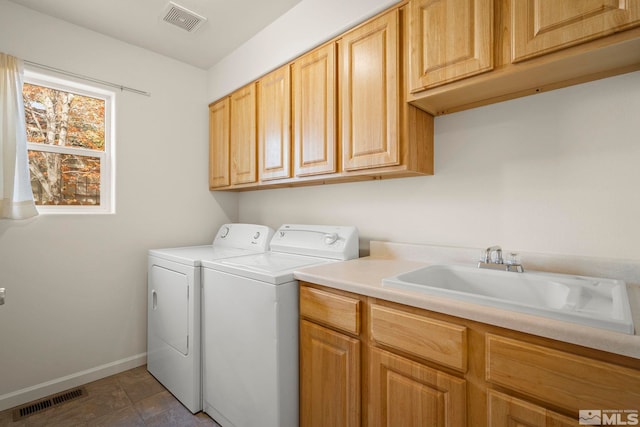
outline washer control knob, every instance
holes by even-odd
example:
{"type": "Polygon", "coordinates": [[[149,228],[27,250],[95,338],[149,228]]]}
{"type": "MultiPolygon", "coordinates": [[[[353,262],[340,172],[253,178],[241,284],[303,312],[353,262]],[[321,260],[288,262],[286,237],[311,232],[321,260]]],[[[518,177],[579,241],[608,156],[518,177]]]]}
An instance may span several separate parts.
{"type": "Polygon", "coordinates": [[[229,227],[227,227],[225,226],[222,231],[220,237],[222,238],[226,238],[229,233],[230,230],[229,227]]]}
{"type": "Polygon", "coordinates": [[[260,236],[260,232],[256,232],[254,236],[253,235],[253,239],[258,239],[260,236]]]}
{"type": "Polygon", "coordinates": [[[334,244],[338,239],[339,237],[337,233],[330,233],[324,235],[324,240],[325,244],[330,245],[334,244]]]}

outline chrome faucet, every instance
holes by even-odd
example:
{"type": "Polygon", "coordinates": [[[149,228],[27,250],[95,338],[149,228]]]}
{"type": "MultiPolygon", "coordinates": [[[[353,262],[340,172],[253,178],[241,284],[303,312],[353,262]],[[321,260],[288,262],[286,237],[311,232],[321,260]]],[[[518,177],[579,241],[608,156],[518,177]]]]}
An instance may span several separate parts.
{"type": "Polygon", "coordinates": [[[492,246],[485,249],[483,257],[478,263],[478,268],[484,268],[498,270],[502,270],[510,272],[516,272],[523,273],[524,269],[518,260],[518,253],[510,253],[506,262],[504,261],[501,247],[496,245],[497,246],[492,246]]]}
{"type": "Polygon", "coordinates": [[[485,251],[483,259],[481,261],[484,263],[488,263],[503,264],[502,250],[501,247],[496,245],[497,246],[492,246],[487,248],[485,251]],[[495,252],[496,254],[496,259],[497,260],[493,261],[493,255],[491,255],[495,252]]]}

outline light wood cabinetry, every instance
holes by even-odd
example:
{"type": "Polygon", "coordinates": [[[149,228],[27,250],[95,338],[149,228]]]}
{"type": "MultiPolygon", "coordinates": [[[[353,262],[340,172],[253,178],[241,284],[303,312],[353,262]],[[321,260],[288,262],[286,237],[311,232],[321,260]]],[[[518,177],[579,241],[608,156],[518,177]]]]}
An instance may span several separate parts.
{"type": "Polygon", "coordinates": [[[462,372],[466,371],[467,352],[466,327],[436,320],[423,316],[410,313],[390,307],[372,304],[370,308],[370,327],[372,339],[379,343],[452,368],[462,372]]]}
{"type": "Polygon", "coordinates": [[[485,72],[493,69],[493,0],[443,0],[434,2],[430,0],[412,0],[409,5],[409,26],[411,47],[409,76],[411,92],[415,92],[485,72]]]}
{"type": "Polygon", "coordinates": [[[417,427],[430,426],[457,427],[466,425],[466,381],[456,377],[386,351],[371,346],[370,351],[370,372],[369,376],[370,402],[369,426],[392,427],[396,426],[417,427]]]}
{"type": "Polygon", "coordinates": [[[230,141],[230,180],[232,185],[241,184],[253,183],[257,181],[256,146],[257,142],[256,137],[256,93],[255,84],[251,84],[231,94],[230,99],[230,121],[229,125],[230,141]]]}
{"type": "Polygon", "coordinates": [[[619,1],[615,0],[558,1],[554,0],[441,0],[436,2],[425,0],[409,0],[410,21],[407,37],[410,55],[408,102],[432,114],[437,115],[476,107],[640,69],[640,0],[619,1]]]}
{"type": "Polygon", "coordinates": [[[310,285],[301,284],[300,293],[300,406],[302,426],[339,426],[343,425],[394,426],[432,426],[455,427],[466,425],[466,382],[461,373],[454,375],[404,356],[426,354],[425,359],[444,360],[460,369],[466,366],[466,351],[465,328],[373,303],[364,297],[310,285]],[[361,308],[366,304],[370,309],[366,314],[361,308]],[[457,349],[463,352],[452,354],[457,349]]]}
{"type": "Polygon", "coordinates": [[[313,288],[304,287],[300,289],[300,311],[305,317],[345,332],[355,335],[359,335],[360,331],[360,300],[313,288]]]}
{"type": "Polygon", "coordinates": [[[516,62],[524,60],[612,34],[640,24],[640,1],[636,0],[623,1],[615,0],[596,0],[566,1],[548,0],[522,1],[512,0],[511,5],[512,30],[511,34],[512,56],[512,61],[516,62]]]}
{"type": "Polygon", "coordinates": [[[343,157],[343,167],[345,171],[351,171],[399,164],[399,121],[400,99],[399,95],[400,81],[399,13],[396,9],[344,35],[339,42],[340,58],[339,62],[340,74],[340,102],[343,157]]]}
{"type": "Polygon", "coordinates": [[[291,177],[291,131],[290,127],[291,115],[290,76],[290,66],[286,65],[259,80],[258,85],[258,152],[259,180],[264,181],[291,177]]]}
{"type": "Polygon", "coordinates": [[[640,364],[638,360],[416,308],[374,298],[302,282],[300,290],[300,364],[301,398],[300,405],[302,425],[436,426],[503,427],[566,427],[579,425],[579,410],[640,410],[640,364]],[[319,424],[312,424],[315,417],[323,421],[319,424]]]}
{"type": "MultiPolygon", "coordinates": [[[[405,4],[400,4],[360,25],[262,78],[257,82],[233,93],[230,97],[231,176],[229,185],[211,185],[212,189],[239,191],[256,189],[425,175],[433,175],[433,116],[406,103],[406,83],[403,72],[407,63],[405,46],[401,43],[405,26],[405,4]],[[249,146],[251,119],[257,123],[257,151],[249,146]],[[258,85],[257,118],[250,103],[257,98],[249,90],[258,85]],[[235,114],[245,110],[247,118],[235,114]],[[290,118],[290,133],[286,132],[290,118]]],[[[212,142],[211,150],[217,149],[212,142]]]]}
{"type": "Polygon", "coordinates": [[[577,413],[578,409],[609,408],[620,408],[635,409],[640,401],[640,372],[635,370],[605,362],[552,349],[522,341],[491,334],[486,334],[487,364],[487,381],[552,404],[566,408],[577,413]]]}
{"type": "Polygon", "coordinates": [[[337,172],[337,132],[336,119],[337,111],[336,48],[335,43],[330,43],[295,60],[292,65],[293,75],[293,122],[295,169],[295,176],[307,176],[337,172]]]}
{"type": "Polygon", "coordinates": [[[300,422],[303,427],[323,427],[327,426],[350,427],[360,426],[361,410],[361,343],[359,339],[360,311],[361,303],[359,299],[307,287],[300,287],[300,422]]]}
{"type": "Polygon", "coordinates": [[[303,320],[300,324],[300,399],[301,405],[300,422],[302,426],[324,427],[328,426],[345,427],[360,425],[360,346],[359,340],[318,325],[303,320]]]}
{"type": "Polygon", "coordinates": [[[229,126],[230,120],[229,97],[226,97],[221,100],[209,106],[209,139],[210,143],[209,152],[209,186],[211,190],[220,187],[225,187],[230,184],[229,161],[229,126]]]}
{"type": "Polygon", "coordinates": [[[223,99],[210,105],[210,189],[235,191],[433,174],[433,116],[476,107],[640,69],[640,0],[595,0],[573,1],[537,0],[405,0],[266,76],[230,95],[226,107],[223,99]],[[256,103],[256,84],[260,92],[256,103]]]}
{"type": "Polygon", "coordinates": [[[578,423],[578,419],[574,419],[555,413],[540,406],[510,396],[493,390],[488,390],[488,415],[487,424],[491,427],[575,427],[578,423]]]}

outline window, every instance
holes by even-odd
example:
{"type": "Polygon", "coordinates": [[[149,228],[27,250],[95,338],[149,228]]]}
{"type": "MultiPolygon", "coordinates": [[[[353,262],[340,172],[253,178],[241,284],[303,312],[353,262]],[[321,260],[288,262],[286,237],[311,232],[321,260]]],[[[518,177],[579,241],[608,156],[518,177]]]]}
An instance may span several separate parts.
{"type": "Polygon", "coordinates": [[[113,178],[113,112],[115,96],[112,92],[26,71],[23,88],[30,174],[32,189],[36,205],[41,213],[110,213],[114,211],[113,178]]]}

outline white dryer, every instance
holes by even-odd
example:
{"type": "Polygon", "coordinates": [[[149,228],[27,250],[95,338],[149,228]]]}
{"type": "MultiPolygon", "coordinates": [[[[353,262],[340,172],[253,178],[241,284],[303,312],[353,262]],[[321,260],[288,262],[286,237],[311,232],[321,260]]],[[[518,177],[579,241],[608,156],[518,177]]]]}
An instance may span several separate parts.
{"type": "Polygon", "coordinates": [[[358,233],[355,227],[288,224],[279,228],[271,239],[271,252],[215,261],[203,261],[203,410],[224,427],[296,427],[298,423],[298,284],[292,272],[303,267],[358,257],[358,233]]]}
{"type": "Polygon", "coordinates": [[[150,250],[148,258],[148,323],[147,346],[147,370],[160,382],[186,407],[194,414],[202,409],[201,350],[201,262],[252,254],[266,251],[273,233],[272,229],[263,225],[241,224],[226,224],[221,227],[211,245],[150,250]]]}

